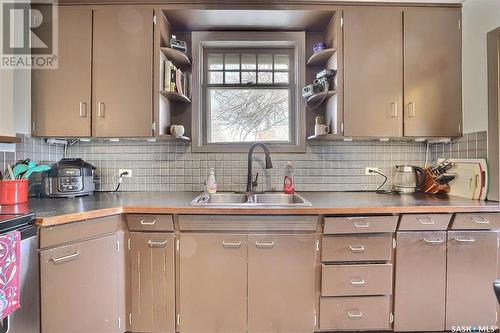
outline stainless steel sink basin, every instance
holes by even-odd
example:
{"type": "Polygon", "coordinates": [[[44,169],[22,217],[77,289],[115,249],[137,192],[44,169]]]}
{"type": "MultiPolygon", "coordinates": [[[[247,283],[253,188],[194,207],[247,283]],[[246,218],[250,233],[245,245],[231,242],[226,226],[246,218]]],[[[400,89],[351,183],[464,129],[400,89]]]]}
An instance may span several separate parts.
{"type": "Polygon", "coordinates": [[[191,201],[191,205],[203,207],[292,207],[311,206],[310,202],[298,194],[287,194],[275,192],[250,194],[225,192],[221,193],[211,194],[203,193],[201,194],[191,201]]]}

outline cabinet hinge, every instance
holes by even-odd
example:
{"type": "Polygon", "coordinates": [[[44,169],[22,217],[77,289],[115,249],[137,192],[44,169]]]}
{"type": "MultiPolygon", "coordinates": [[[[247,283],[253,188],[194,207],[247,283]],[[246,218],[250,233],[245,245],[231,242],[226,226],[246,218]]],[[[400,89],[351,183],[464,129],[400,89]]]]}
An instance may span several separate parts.
{"type": "Polygon", "coordinates": [[[314,318],[314,327],[317,327],[317,315],[315,315],[314,318]]]}
{"type": "Polygon", "coordinates": [[[121,317],[118,317],[118,328],[121,328],[121,317]]]}
{"type": "Polygon", "coordinates": [[[394,237],[393,239],[393,249],[396,249],[397,243],[396,239],[394,237]]]}
{"type": "Polygon", "coordinates": [[[116,241],[116,248],[117,252],[120,252],[120,242],[118,241],[116,241]]]}
{"type": "Polygon", "coordinates": [[[344,19],[342,16],[340,19],[340,26],[343,27],[344,25],[344,19]]]}
{"type": "Polygon", "coordinates": [[[342,121],[341,126],[341,132],[343,136],[344,133],[344,124],[342,121]]]}
{"type": "Polygon", "coordinates": [[[458,123],[458,134],[462,133],[461,132],[461,123],[458,123]]]}
{"type": "Polygon", "coordinates": [[[498,236],[497,239],[497,249],[500,248],[500,239],[498,236]]]}
{"type": "Polygon", "coordinates": [[[152,125],[152,127],[153,135],[156,131],[156,122],[153,122],[152,125]]]}
{"type": "Polygon", "coordinates": [[[319,252],[320,246],[320,241],[318,240],[316,240],[316,252],[319,252]]]}
{"type": "Polygon", "coordinates": [[[129,313],[129,324],[132,325],[132,313],[129,313]]]}
{"type": "Polygon", "coordinates": [[[131,241],[130,237],[127,241],[127,244],[128,250],[131,250],[131,241]]]}
{"type": "Polygon", "coordinates": [[[157,17],[155,14],[153,17],[153,22],[156,26],[157,22],[157,17]]]}
{"type": "Polygon", "coordinates": [[[394,316],[392,312],[390,315],[390,323],[392,324],[394,321],[394,316]]]}
{"type": "Polygon", "coordinates": [[[458,30],[461,30],[461,19],[458,19],[458,30]]]}
{"type": "Polygon", "coordinates": [[[180,326],[180,314],[177,314],[177,326],[180,326]]]}
{"type": "Polygon", "coordinates": [[[177,239],[176,242],[176,249],[178,253],[180,250],[180,239],[177,239]]]}
{"type": "Polygon", "coordinates": [[[36,125],[35,127],[36,124],[34,120],[32,123],[32,133],[34,133],[36,129],[36,125]]]}

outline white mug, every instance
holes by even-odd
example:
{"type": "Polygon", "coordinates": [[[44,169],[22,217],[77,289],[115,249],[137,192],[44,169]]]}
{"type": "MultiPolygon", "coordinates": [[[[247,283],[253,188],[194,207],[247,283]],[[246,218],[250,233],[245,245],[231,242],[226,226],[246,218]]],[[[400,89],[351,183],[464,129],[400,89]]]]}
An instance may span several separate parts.
{"type": "Polygon", "coordinates": [[[330,131],[330,127],[324,124],[316,124],[314,130],[316,136],[319,136],[328,134],[330,131]]]}
{"type": "Polygon", "coordinates": [[[180,125],[171,125],[170,127],[170,131],[172,135],[177,136],[183,136],[185,132],[184,126],[180,125]]]}

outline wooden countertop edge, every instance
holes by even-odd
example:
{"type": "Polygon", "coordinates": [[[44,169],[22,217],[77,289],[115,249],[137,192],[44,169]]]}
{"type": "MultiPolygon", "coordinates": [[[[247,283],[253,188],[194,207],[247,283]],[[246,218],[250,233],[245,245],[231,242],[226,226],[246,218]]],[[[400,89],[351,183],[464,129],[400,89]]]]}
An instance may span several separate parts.
{"type": "Polygon", "coordinates": [[[462,206],[458,207],[442,206],[425,206],[391,207],[335,208],[319,208],[309,207],[276,209],[270,208],[213,208],[191,207],[122,207],[108,208],[76,213],[65,214],[49,217],[38,217],[36,222],[39,226],[46,227],[97,218],[120,214],[201,214],[205,215],[212,214],[228,215],[233,214],[264,215],[262,214],[275,215],[317,215],[370,214],[395,214],[428,213],[473,213],[500,212],[500,206],[462,206]]]}

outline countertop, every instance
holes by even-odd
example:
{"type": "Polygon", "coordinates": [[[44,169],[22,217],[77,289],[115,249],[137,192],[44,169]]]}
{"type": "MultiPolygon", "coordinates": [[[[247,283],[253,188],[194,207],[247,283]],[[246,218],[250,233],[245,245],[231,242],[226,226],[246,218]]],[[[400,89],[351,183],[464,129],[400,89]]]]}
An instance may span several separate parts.
{"type": "Polygon", "coordinates": [[[228,208],[194,207],[189,204],[192,199],[197,196],[200,192],[124,192],[120,193],[97,193],[92,196],[78,198],[40,199],[30,199],[28,203],[24,204],[8,206],[0,206],[0,214],[12,213],[35,212],[37,217],[37,223],[42,226],[49,226],[124,213],[175,214],[248,214],[253,215],[264,214],[289,215],[296,214],[307,215],[366,214],[430,213],[485,212],[500,212],[500,204],[496,202],[488,202],[466,199],[444,195],[427,195],[423,194],[409,195],[399,195],[377,194],[373,192],[299,192],[302,196],[311,202],[313,206],[305,207],[279,208],[247,207],[243,208],[228,208]]]}

